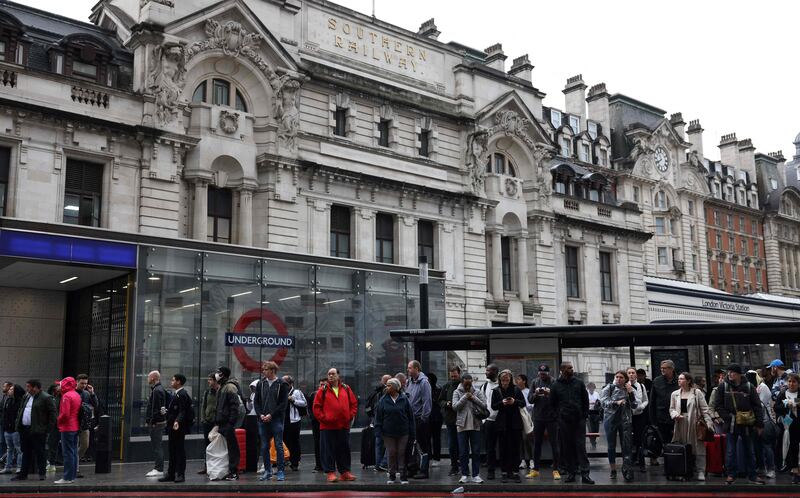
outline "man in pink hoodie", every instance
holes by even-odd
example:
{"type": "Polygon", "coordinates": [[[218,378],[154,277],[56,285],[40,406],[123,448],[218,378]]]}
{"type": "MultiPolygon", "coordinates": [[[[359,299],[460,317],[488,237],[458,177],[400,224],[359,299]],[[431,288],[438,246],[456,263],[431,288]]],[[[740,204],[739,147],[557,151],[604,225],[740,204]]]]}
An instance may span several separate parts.
{"type": "Polygon", "coordinates": [[[72,484],[76,477],[78,465],[77,454],[77,437],[80,426],[79,421],[79,416],[81,405],[81,397],[76,391],[77,381],[72,377],[66,377],[60,381],[62,395],[57,423],[61,438],[64,461],[64,477],[58,480],[54,484],[72,484]]]}

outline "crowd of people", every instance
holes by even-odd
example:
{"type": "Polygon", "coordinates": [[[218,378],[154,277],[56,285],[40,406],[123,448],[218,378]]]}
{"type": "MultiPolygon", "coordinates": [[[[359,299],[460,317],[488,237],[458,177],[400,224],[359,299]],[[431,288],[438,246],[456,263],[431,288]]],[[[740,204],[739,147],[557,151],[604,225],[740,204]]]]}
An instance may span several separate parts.
{"type": "Polygon", "coordinates": [[[0,396],[0,463],[4,465],[0,474],[12,474],[11,481],[26,481],[30,475],[38,475],[40,480],[45,480],[48,472],[55,472],[59,457],[63,460],[63,477],[54,484],[68,484],[83,476],[79,470],[79,463],[86,459],[100,412],[100,404],[87,374],[81,374],[76,377],[67,377],[54,383],[45,391],[40,380],[34,379],[28,380],[23,386],[9,382],[4,382],[0,396]]]}
{"type": "MultiPolygon", "coordinates": [[[[448,438],[450,474],[461,483],[480,483],[500,477],[503,483],[542,478],[542,448],[547,441],[552,452],[552,480],[592,484],[586,443],[596,449],[597,439],[605,436],[611,479],[635,480],[635,470],[645,472],[647,457],[651,466],[661,465],[653,441],[683,444],[692,455],[692,478],[706,480],[707,441],[725,438],[724,477],[728,484],[743,476],[753,483],[763,484],[780,472],[792,472],[794,484],[800,484],[800,425],[798,421],[800,378],[777,359],[758,371],[745,371],[736,363],[716,372],[709,392],[703,379],[676,370],[672,360],[660,363],[661,375],[651,381],[644,370],[632,367],[615,372],[612,381],[598,390],[593,383],[586,385],[575,375],[572,363],[563,361],[555,377],[547,364],[540,365],[535,380],[489,363],[482,383],[456,365],[449,368],[447,382],[438,387],[435,375],[424,373],[419,361],[409,361],[406,372],[383,376],[363,407],[372,428],[361,435],[375,446],[365,454],[377,471],[386,472],[389,484],[430,477],[431,467],[440,465],[442,425],[448,438]],[[484,453],[486,473],[480,476],[484,453]]],[[[303,417],[309,417],[314,437],[315,468],[328,482],[355,481],[351,459],[350,431],[359,410],[358,396],[342,379],[339,370],[332,367],[307,399],[289,375],[279,376],[277,363],[265,361],[259,378],[250,383],[247,395],[229,368],[222,366],[208,376],[207,387],[197,408],[185,389],[186,377],[179,373],[172,376],[166,389],[157,370],[148,375],[150,393],[144,413],[153,449],[154,467],[146,476],[165,482],[184,482],[186,470],[185,435],[192,430],[196,410],[207,445],[219,437],[227,451],[227,469],[215,479],[239,480],[240,449],[236,429],[246,430],[247,468],[257,472],[261,481],[285,481],[287,466],[297,472],[301,460],[300,429],[303,417]],[[163,436],[168,438],[168,460],[164,457],[163,436]]],[[[32,378],[23,386],[5,382],[0,399],[0,474],[13,474],[12,480],[24,480],[37,473],[42,481],[61,459],[65,471],[56,484],[69,484],[80,478],[79,463],[86,455],[101,408],[87,375],[61,379],[44,392],[41,382],[32,378]]],[[[206,466],[197,473],[212,475],[206,466]]]]}

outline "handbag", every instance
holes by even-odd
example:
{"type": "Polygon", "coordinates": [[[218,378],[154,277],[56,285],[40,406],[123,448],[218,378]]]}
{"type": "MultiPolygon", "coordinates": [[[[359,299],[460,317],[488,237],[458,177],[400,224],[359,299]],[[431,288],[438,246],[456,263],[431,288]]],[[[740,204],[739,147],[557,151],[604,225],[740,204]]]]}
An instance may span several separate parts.
{"type": "Polygon", "coordinates": [[[747,427],[754,426],[756,422],[756,418],[753,410],[743,411],[738,410],[736,401],[735,396],[735,392],[731,392],[732,399],[735,412],[735,424],[738,426],[747,427]]]}
{"type": "Polygon", "coordinates": [[[696,434],[698,441],[705,442],[713,442],[715,438],[714,437],[714,432],[708,428],[705,422],[702,411],[700,409],[700,404],[697,398],[697,391],[695,391],[695,399],[696,403],[697,419],[695,423],[696,427],[696,434]]]}
{"type": "Polygon", "coordinates": [[[482,420],[487,418],[490,416],[490,412],[485,405],[480,405],[476,403],[472,403],[473,414],[478,420],[482,420]]]}
{"type": "Polygon", "coordinates": [[[526,436],[532,433],[534,428],[532,419],[531,419],[530,415],[525,407],[519,407],[520,416],[522,420],[523,432],[526,436]]]}

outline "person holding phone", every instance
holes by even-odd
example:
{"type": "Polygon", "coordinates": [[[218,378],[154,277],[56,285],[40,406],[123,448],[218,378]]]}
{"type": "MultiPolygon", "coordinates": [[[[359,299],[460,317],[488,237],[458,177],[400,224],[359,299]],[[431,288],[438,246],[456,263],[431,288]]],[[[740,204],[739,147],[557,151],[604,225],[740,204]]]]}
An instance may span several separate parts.
{"type": "Polygon", "coordinates": [[[633,411],[638,405],[640,400],[625,371],[620,370],[615,373],[614,382],[603,388],[600,397],[600,402],[603,408],[603,422],[608,444],[608,458],[611,469],[610,476],[612,480],[617,478],[616,451],[616,445],[618,434],[620,439],[623,458],[622,474],[626,482],[631,482],[633,478],[633,427],[632,423],[633,417],[633,411]]]}
{"type": "Polygon", "coordinates": [[[499,386],[492,391],[491,407],[498,412],[495,424],[495,430],[500,434],[499,439],[501,459],[502,483],[511,480],[517,482],[521,481],[519,474],[520,450],[522,427],[522,420],[519,408],[525,408],[525,401],[519,388],[514,385],[512,372],[506,369],[499,373],[499,386]]]}

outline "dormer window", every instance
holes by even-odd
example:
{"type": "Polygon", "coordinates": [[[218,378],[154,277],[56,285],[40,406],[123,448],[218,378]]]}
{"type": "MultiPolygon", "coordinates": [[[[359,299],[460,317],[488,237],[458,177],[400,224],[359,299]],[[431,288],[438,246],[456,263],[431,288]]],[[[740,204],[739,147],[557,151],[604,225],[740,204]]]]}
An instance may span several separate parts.
{"type": "Polygon", "coordinates": [[[562,123],[562,116],[560,111],[553,109],[551,109],[551,123],[553,127],[557,129],[561,127],[562,123]]]}
{"type": "Polygon", "coordinates": [[[587,123],[588,132],[593,141],[597,139],[598,132],[597,127],[597,123],[589,121],[587,123]]]}
{"type": "Polygon", "coordinates": [[[569,116],[569,124],[573,131],[576,135],[580,133],[580,120],[578,117],[574,116],[569,116]]]}
{"type": "Polygon", "coordinates": [[[18,43],[16,49],[15,60],[16,64],[23,65],[24,65],[25,62],[24,57],[24,45],[18,43]]]}
{"type": "Polygon", "coordinates": [[[98,69],[96,65],[83,62],[75,60],[77,61],[73,61],[73,75],[94,79],[98,78],[97,77],[97,73],[98,69]]]}
{"type": "Polygon", "coordinates": [[[598,153],[598,164],[602,166],[608,166],[608,154],[607,150],[603,149],[600,149],[598,153]]]}
{"type": "Polygon", "coordinates": [[[580,160],[585,162],[589,162],[591,161],[590,152],[590,148],[589,144],[583,142],[581,143],[580,152],[580,160]]]}
{"type": "Polygon", "coordinates": [[[561,155],[565,157],[570,157],[571,155],[571,151],[570,142],[569,138],[565,137],[561,137],[561,155]]]}

